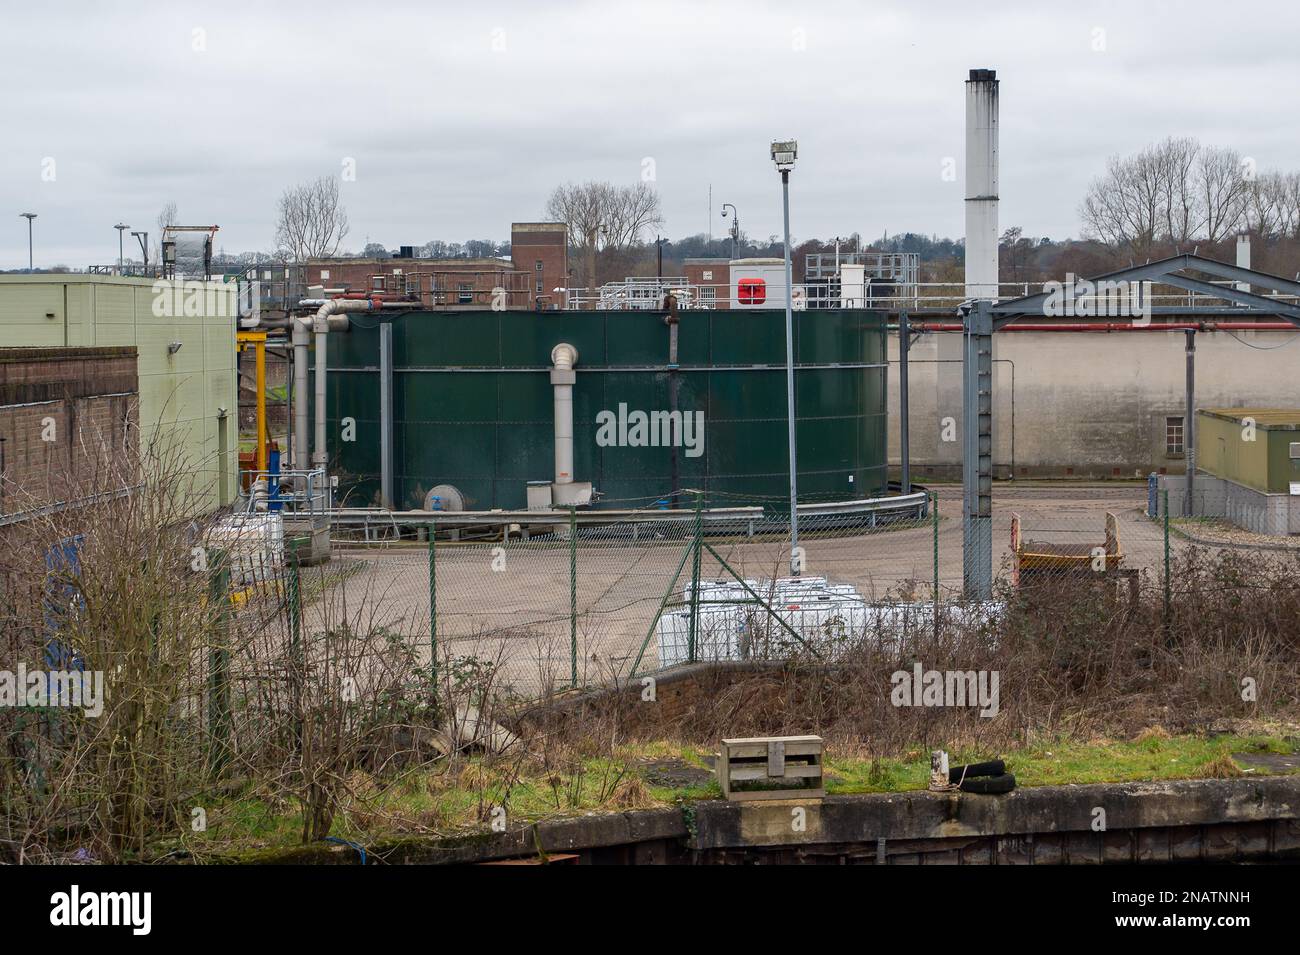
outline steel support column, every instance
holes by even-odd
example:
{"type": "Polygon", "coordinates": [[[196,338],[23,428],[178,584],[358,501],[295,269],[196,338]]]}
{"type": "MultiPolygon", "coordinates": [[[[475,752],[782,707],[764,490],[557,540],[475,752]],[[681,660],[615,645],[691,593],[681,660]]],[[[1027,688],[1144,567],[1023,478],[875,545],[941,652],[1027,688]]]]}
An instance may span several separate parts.
{"type": "Polygon", "coordinates": [[[390,509],[394,507],[393,478],[393,381],[392,324],[390,320],[380,324],[379,350],[380,354],[380,433],[381,495],[383,506],[390,509]]]}
{"type": "Polygon", "coordinates": [[[990,301],[982,300],[974,302],[964,318],[963,351],[963,586],[967,599],[989,600],[992,593],[992,524],[991,501],[992,464],[992,343],[993,321],[990,301]]]}
{"type": "Polygon", "coordinates": [[[908,313],[904,310],[900,313],[899,328],[900,370],[899,383],[900,463],[901,467],[900,482],[901,493],[905,495],[911,493],[910,464],[909,393],[909,370],[910,330],[908,313]]]}
{"type": "Polygon", "coordinates": [[[1190,329],[1185,331],[1185,418],[1183,432],[1184,449],[1186,468],[1186,506],[1183,514],[1188,517],[1194,516],[1196,512],[1194,494],[1196,462],[1195,405],[1195,372],[1196,332],[1190,329]]]}

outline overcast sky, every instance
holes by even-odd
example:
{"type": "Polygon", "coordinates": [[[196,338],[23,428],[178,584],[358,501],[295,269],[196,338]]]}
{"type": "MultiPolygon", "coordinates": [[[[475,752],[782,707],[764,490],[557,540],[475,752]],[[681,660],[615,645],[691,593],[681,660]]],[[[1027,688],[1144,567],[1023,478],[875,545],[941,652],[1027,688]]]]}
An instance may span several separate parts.
{"type": "Polygon", "coordinates": [[[801,149],[791,188],[792,232],[800,238],[907,231],[962,236],[964,81],[971,67],[995,68],[1001,81],[1001,223],[1037,236],[1079,235],[1078,199],[1107,158],[1173,134],[1233,147],[1265,168],[1300,169],[1295,98],[1300,85],[1300,5],[1292,0],[1248,3],[1048,2],[655,2],[313,3],[28,3],[0,2],[0,65],[5,93],[0,132],[0,269],[26,266],[26,211],[36,212],[36,264],[81,266],[116,260],[118,220],[153,233],[159,208],[174,198],[184,224],[220,224],[219,247],[231,252],[272,248],[275,200],[286,186],[355,165],[355,180],[340,183],[352,227],[346,247],[508,237],[510,221],[541,219],[548,191],[565,180],[637,181],[647,169],[662,197],[668,236],[723,232],[722,202],[735,204],[746,232],[759,238],[780,232],[780,183],[767,155],[771,138],[797,137],[801,149]],[[956,159],[957,181],[942,178],[946,157],[956,159]]]}

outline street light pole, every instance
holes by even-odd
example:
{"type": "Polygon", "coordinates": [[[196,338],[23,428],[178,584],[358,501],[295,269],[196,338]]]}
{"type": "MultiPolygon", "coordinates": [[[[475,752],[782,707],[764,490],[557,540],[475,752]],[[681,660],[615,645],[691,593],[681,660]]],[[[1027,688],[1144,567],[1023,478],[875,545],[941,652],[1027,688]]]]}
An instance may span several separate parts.
{"type": "Polygon", "coordinates": [[[738,258],[738,243],[739,235],[738,212],[735,206],[730,203],[723,203],[722,216],[726,218],[728,208],[732,209],[732,224],[729,230],[732,238],[732,259],[738,258]]]}
{"type": "Polygon", "coordinates": [[[33,262],[33,252],[32,225],[34,220],[38,214],[29,212],[19,214],[28,220],[29,232],[29,267],[28,271],[30,275],[34,271],[33,262]]]}
{"type": "Polygon", "coordinates": [[[784,225],[784,259],[786,286],[785,309],[786,362],[791,541],[790,572],[793,577],[801,573],[803,562],[799,555],[797,507],[797,464],[792,299],[793,293],[789,216],[789,173],[795,164],[797,145],[796,141],[772,142],[771,154],[782,180],[784,225]]]}

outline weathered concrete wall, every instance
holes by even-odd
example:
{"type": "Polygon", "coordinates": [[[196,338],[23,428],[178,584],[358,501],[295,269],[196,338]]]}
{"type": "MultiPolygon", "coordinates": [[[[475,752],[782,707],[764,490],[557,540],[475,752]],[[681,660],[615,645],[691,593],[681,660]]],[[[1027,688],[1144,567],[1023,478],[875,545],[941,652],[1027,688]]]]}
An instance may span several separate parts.
{"type": "MultiPolygon", "coordinates": [[[[1134,478],[1156,471],[1182,473],[1184,457],[1165,454],[1165,417],[1185,415],[1185,337],[1182,331],[1097,333],[1007,332],[994,335],[994,456],[996,477],[1025,477],[1134,478]]],[[[1197,407],[1296,406],[1296,382],[1300,374],[1300,333],[1278,331],[1197,333],[1196,398],[1197,407]]],[[[914,478],[960,479],[961,431],[961,334],[946,332],[920,335],[910,352],[910,430],[914,478]],[[952,418],[951,441],[943,440],[945,418],[952,418]]],[[[896,467],[900,461],[898,339],[892,333],[889,342],[889,461],[896,467]]]]}
{"type": "MultiPolygon", "coordinates": [[[[1223,518],[1240,527],[1257,534],[1279,536],[1300,534],[1300,496],[1262,492],[1228,480],[1197,471],[1193,485],[1193,516],[1223,518]]],[[[1159,488],[1169,491],[1169,509],[1171,518],[1188,516],[1186,475],[1170,475],[1159,477],[1159,488]]]]}

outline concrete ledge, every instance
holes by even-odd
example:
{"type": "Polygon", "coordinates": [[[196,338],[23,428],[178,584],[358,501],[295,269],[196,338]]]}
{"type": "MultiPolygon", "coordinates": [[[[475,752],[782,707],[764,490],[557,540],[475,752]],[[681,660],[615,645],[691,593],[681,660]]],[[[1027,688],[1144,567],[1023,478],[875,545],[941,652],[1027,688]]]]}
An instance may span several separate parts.
{"type": "MultiPolygon", "coordinates": [[[[1295,819],[1300,809],[1300,776],[1281,776],[1230,780],[1197,780],[1157,783],[1107,784],[1021,788],[1002,796],[916,792],[851,796],[831,796],[822,801],[738,804],[713,801],[696,803],[693,848],[700,850],[819,843],[860,843],[881,840],[920,840],[1069,833],[1095,838],[1096,809],[1104,810],[1106,832],[1295,819]],[[793,809],[806,805],[801,829],[795,828],[793,809]]],[[[1299,831],[1295,847],[1300,848],[1299,831]]]]}
{"type": "MultiPolygon", "coordinates": [[[[1001,796],[917,792],[747,803],[705,801],[679,806],[550,820],[500,833],[486,831],[450,838],[398,837],[364,846],[370,861],[386,864],[439,864],[474,863],[558,853],[577,853],[583,862],[638,864],[741,862],[873,862],[877,864],[1076,864],[1251,860],[1300,857],[1300,775],[1247,779],[1036,787],[1001,796]],[[1105,830],[1093,829],[1097,808],[1105,811],[1105,830]]],[[[353,847],[321,843],[210,860],[246,864],[358,864],[361,854],[353,847]]]]}

